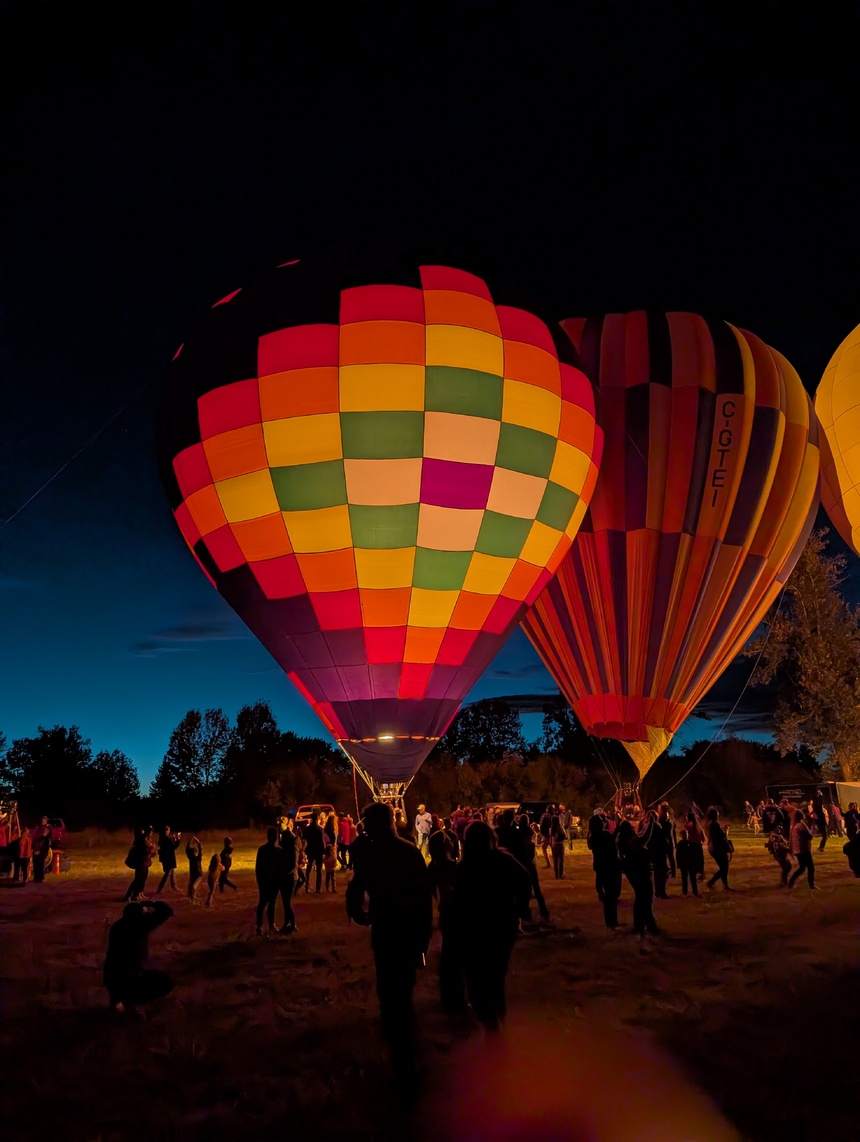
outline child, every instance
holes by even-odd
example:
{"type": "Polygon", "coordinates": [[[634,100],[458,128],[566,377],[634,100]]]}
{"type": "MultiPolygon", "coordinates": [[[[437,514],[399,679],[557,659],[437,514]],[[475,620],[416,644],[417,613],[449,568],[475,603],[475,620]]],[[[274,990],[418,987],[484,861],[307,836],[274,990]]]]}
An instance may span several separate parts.
{"type": "Polygon", "coordinates": [[[337,856],[333,845],[330,843],[326,845],[324,852],[323,864],[325,869],[325,891],[336,892],[336,883],[335,879],[337,864],[337,856]]]}
{"type": "Polygon", "coordinates": [[[214,853],[209,863],[207,876],[208,894],[206,901],[206,907],[212,906],[212,902],[223,868],[219,855],[214,853]]]}
{"type": "Polygon", "coordinates": [[[788,841],[780,831],[774,830],[768,834],[768,839],[764,847],[769,851],[780,866],[781,872],[781,886],[785,886],[788,882],[788,878],[791,870],[791,860],[788,841]]]}
{"type": "Polygon", "coordinates": [[[303,837],[297,833],[296,838],[297,866],[297,876],[296,893],[303,884],[307,893],[309,881],[307,874],[307,856],[305,850],[305,843],[303,837]]]}
{"type": "Polygon", "coordinates": [[[675,855],[677,868],[681,871],[682,893],[686,897],[691,886],[693,896],[699,896],[693,846],[688,839],[687,829],[680,829],[679,834],[679,840],[676,845],[675,855]]]}
{"type": "Polygon", "coordinates": [[[198,838],[193,835],[188,842],[185,851],[189,866],[188,896],[193,905],[197,903],[196,894],[197,888],[203,876],[202,864],[203,860],[202,847],[198,838]]]}
{"type": "Polygon", "coordinates": [[[222,869],[220,874],[218,883],[220,892],[224,892],[225,887],[229,887],[236,891],[237,887],[229,878],[229,873],[232,866],[233,843],[231,837],[224,837],[224,847],[220,854],[222,869]]]}

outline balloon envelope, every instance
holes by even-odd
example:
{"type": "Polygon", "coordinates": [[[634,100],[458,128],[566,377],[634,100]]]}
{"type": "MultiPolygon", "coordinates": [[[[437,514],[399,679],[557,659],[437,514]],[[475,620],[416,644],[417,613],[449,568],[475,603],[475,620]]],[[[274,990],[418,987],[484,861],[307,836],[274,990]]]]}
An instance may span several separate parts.
{"type": "Polygon", "coordinates": [[[349,280],[306,263],[285,265],[214,306],[198,333],[177,354],[163,403],[160,432],[161,470],[181,534],[216,587],[270,652],[352,758],[378,781],[406,781],[453,719],[460,702],[555,570],[583,518],[596,478],[603,436],[595,423],[593,391],[568,340],[528,312],[495,304],[483,280],[440,265],[349,280]]]}
{"type": "Polygon", "coordinates": [[[860,554],[860,444],[860,326],[856,326],[840,345],[829,362],[815,395],[815,410],[822,429],[821,501],[831,521],[845,541],[856,553],[860,554]]]}
{"type": "Polygon", "coordinates": [[[648,314],[638,312],[562,322],[596,384],[606,450],[589,513],[559,571],[524,620],[523,627],[586,729],[594,735],[622,740],[643,775],[671,740],[673,733],[744,645],[789,576],[812,525],[818,499],[819,462],[816,421],[799,377],[785,358],[750,333],[688,313],[648,314]]]}

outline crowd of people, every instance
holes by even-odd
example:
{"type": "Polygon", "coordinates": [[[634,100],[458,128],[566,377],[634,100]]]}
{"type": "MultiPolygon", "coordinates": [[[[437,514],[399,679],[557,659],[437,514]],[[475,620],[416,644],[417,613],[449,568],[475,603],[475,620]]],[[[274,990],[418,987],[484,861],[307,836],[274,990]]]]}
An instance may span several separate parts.
{"type": "MultiPolygon", "coordinates": [[[[460,805],[446,818],[421,805],[410,821],[400,808],[374,803],[358,819],[316,809],[305,820],[280,815],[256,853],[254,868],[257,896],[254,918],[257,936],[290,935],[298,930],[293,902],[297,893],[337,892],[338,873],[346,874],[346,910],[351,921],[370,927],[382,1023],[395,1060],[408,1067],[413,1055],[415,1024],[412,996],[417,971],[424,965],[432,931],[434,901],[441,938],[438,996],[445,1011],[470,1010],[487,1029],[499,1028],[505,1016],[505,978],[516,935],[536,931],[551,918],[538,875],[538,849],[557,880],[564,877],[565,853],[573,849],[572,817],[564,805],[548,805],[537,819],[509,808],[490,812],[460,805]]],[[[716,807],[703,812],[694,804],[678,819],[666,801],[650,810],[620,795],[610,805],[595,808],[585,831],[596,893],[607,929],[619,928],[618,905],[625,879],[633,892],[633,931],[641,937],[659,933],[653,901],[669,898],[669,880],[679,879],[682,896],[698,896],[702,885],[728,890],[733,843],[716,807]],[[705,851],[714,865],[706,881],[705,851]]],[[[159,898],[164,892],[185,893],[192,904],[211,907],[219,894],[239,891],[231,876],[234,850],[231,836],[207,857],[201,840],[162,826],[157,832],[150,826],[136,828],[125,863],[133,874],[122,900],[127,906],[111,930],[103,977],[112,1008],[137,1016],[141,1005],[170,992],[174,982],[147,964],[149,934],[173,915],[173,909],[159,898]],[[186,887],[177,885],[178,857],[184,843],[188,872],[186,887]],[[157,861],[162,871],[152,900],[146,895],[150,869],[157,861]]],[[[816,888],[812,851],[814,834],[823,848],[835,814],[823,820],[818,804],[798,807],[766,800],[758,807],[744,806],[747,827],[765,834],[765,845],[781,868],[781,884],[792,886],[806,872],[809,888],[816,888]]],[[[854,802],[837,820],[853,872],[860,874],[860,816],[854,802]]],[[[48,827],[46,820],[29,834],[34,874],[48,827]]]]}

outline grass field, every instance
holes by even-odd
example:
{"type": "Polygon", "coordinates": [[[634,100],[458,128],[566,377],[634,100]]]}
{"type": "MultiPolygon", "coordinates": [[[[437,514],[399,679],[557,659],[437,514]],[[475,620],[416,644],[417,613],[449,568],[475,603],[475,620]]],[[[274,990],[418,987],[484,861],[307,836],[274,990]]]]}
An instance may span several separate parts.
{"type": "MultiPolygon", "coordinates": [[[[860,889],[834,839],[816,860],[820,891],[779,889],[779,870],[759,839],[734,827],[733,894],[703,891],[701,899],[681,898],[679,882],[670,880],[671,899],[656,905],[663,936],[640,941],[629,931],[631,896],[625,886],[620,915],[627,928],[610,935],[603,925],[585,844],[578,840],[561,882],[540,868],[554,926],[518,941],[509,978],[510,1020],[500,1044],[488,1044],[472,1026],[448,1021],[436,1004],[437,935],[416,991],[425,1093],[414,1119],[397,1106],[377,1029],[372,963],[367,932],[346,923],[341,873],[336,895],[299,895],[296,936],[266,940],[254,937],[253,856],[261,836],[234,832],[237,893],[216,897],[214,908],[193,908],[183,895],[169,897],[176,914],[151,940],[152,957],[176,978],[175,994],[152,1008],[145,1024],[111,1019],[99,976],[109,928],[131,874],[122,866],[129,837],[70,838],[71,871],[23,889],[0,884],[0,952],[2,967],[3,1136],[15,1140],[45,1129],[65,1142],[137,1139],[255,1139],[298,1131],[333,1139],[605,1138],[814,1140],[828,1136],[856,1138],[854,1045],[860,1028],[857,936],[860,889]],[[492,1114],[510,1106],[531,1120],[503,1135],[492,1114]],[[721,1112],[734,1129],[718,1125],[721,1112]]],[[[215,834],[202,838],[207,859],[222,838],[215,834]]]]}

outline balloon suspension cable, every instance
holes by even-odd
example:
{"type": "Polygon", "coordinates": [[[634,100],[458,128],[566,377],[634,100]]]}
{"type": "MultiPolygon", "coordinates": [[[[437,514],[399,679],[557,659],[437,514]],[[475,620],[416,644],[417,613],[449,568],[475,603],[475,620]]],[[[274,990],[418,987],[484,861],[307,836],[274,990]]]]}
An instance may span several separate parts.
{"type": "Polygon", "coordinates": [[[405,780],[386,782],[380,782],[359,765],[342,744],[338,742],[339,746],[352,765],[357,817],[361,813],[358,802],[357,792],[356,773],[361,777],[370,790],[374,801],[390,804],[395,809],[399,808],[405,813],[405,793],[414,778],[411,776],[405,780]]]}
{"type": "Polygon", "coordinates": [[[123,405],[67,460],[10,515],[0,522],[0,531],[20,514],[89,447],[117,420],[121,417],[134,402],[140,398],[147,389],[151,387],[152,382],[148,382],[129,398],[127,402],[123,405]]]}
{"type": "Polygon", "coordinates": [[[745,693],[758,667],[781,607],[786,590],[786,586],[783,586],[772,618],[758,654],[751,670],[734,704],[723,722],[697,759],[683,775],[661,795],[649,804],[649,808],[657,804],[661,801],[690,775],[716,742],[733,716],[745,693]]]}

